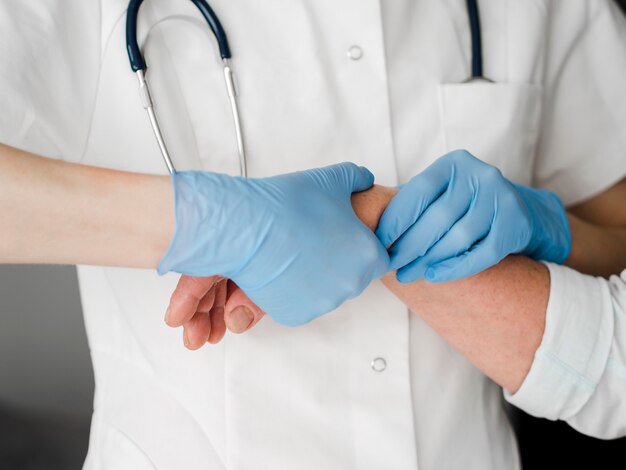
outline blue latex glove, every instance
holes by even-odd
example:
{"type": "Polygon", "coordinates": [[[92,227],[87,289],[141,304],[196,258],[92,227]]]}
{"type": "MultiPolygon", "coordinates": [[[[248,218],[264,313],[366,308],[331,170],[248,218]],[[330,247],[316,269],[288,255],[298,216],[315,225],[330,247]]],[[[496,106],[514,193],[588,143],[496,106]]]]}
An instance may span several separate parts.
{"type": "Polygon", "coordinates": [[[375,177],[367,170],[350,163],[344,163],[323,168],[261,179],[246,179],[219,174],[200,172],[181,172],[173,176],[176,208],[176,231],[172,242],[158,268],[160,274],[170,271],[196,276],[221,275],[231,279],[262,309],[279,323],[293,326],[305,323],[336,308],[346,300],[357,296],[375,279],[388,272],[389,259],[387,252],[372,232],[358,219],[351,206],[351,193],[371,188],[375,177]]]}
{"type": "Polygon", "coordinates": [[[513,184],[502,175],[499,170],[477,159],[467,152],[460,150],[443,156],[423,172],[403,186],[382,215],[376,233],[383,245],[390,246],[391,269],[398,269],[397,278],[402,284],[424,278],[432,282],[446,282],[474,275],[498,263],[509,254],[523,254],[535,259],[563,263],[568,256],[571,246],[570,230],[564,207],[556,194],[546,190],[538,190],[513,184]]]}

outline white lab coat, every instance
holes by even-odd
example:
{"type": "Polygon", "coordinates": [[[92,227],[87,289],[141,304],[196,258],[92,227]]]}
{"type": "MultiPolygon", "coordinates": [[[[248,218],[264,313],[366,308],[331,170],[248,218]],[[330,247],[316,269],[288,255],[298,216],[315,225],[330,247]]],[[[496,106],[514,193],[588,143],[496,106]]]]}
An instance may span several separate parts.
{"type": "MultiPolygon", "coordinates": [[[[247,141],[250,176],[258,177],[345,161],[368,166],[382,185],[403,183],[449,149],[465,147],[518,182],[553,188],[569,205],[602,191],[626,175],[626,87],[626,24],[609,0],[481,0],[486,75],[497,82],[460,84],[469,75],[470,39],[464,0],[318,1],[273,2],[212,0],[229,35],[240,92],[242,120],[247,141]],[[353,45],[362,50],[361,59],[350,58],[353,45]]],[[[178,276],[139,270],[80,266],[80,289],[97,385],[87,469],[293,469],[358,470],[401,469],[519,469],[515,439],[503,410],[501,390],[447,345],[378,283],[334,312],[300,329],[283,328],[267,318],[245,336],[228,335],[222,344],[193,352],[182,349],[180,332],[164,327],[162,316],[178,276]],[[377,357],[385,358],[386,370],[376,373],[369,364],[377,357]]],[[[49,0],[40,3],[0,0],[0,140],[35,152],[89,164],[143,172],[166,173],[126,57],[124,35],[126,0],[49,0]]],[[[139,34],[150,68],[149,76],[168,145],[178,168],[237,173],[234,133],[214,42],[190,1],[147,0],[140,10],[139,34]]]]}

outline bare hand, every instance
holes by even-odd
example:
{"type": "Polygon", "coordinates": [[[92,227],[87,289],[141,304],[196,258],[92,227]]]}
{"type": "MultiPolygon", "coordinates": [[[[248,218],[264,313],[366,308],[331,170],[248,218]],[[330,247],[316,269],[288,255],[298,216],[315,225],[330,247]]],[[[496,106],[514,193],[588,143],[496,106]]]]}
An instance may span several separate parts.
{"type": "Polygon", "coordinates": [[[223,338],[227,328],[234,333],[242,333],[253,327],[266,313],[256,306],[238,286],[231,281],[220,276],[194,277],[182,275],[171,297],[169,306],[166,313],[165,321],[168,326],[173,327],[183,326],[183,342],[188,349],[195,350],[200,348],[206,343],[216,344],[223,338]]]}

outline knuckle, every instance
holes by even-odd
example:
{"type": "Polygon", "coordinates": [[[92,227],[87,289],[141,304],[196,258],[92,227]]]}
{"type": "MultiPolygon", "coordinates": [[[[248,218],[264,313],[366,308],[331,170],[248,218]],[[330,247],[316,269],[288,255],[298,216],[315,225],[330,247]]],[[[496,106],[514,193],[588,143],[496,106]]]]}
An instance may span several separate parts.
{"type": "Polygon", "coordinates": [[[495,264],[501,260],[502,256],[499,249],[492,243],[491,243],[486,247],[486,251],[487,257],[491,262],[491,264],[495,264]]]}
{"type": "Polygon", "coordinates": [[[532,227],[530,219],[524,214],[520,214],[518,218],[518,233],[521,234],[527,234],[531,232],[532,227]]]}
{"type": "Polygon", "coordinates": [[[485,179],[489,181],[497,181],[502,179],[502,175],[500,171],[497,167],[482,162],[482,173],[485,179]]]}
{"type": "Polygon", "coordinates": [[[345,171],[350,172],[356,171],[360,168],[353,162],[345,162],[341,164],[340,163],[341,168],[345,171]]]}
{"type": "Polygon", "coordinates": [[[438,187],[435,182],[425,178],[421,177],[423,175],[418,175],[411,180],[413,192],[419,191],[419,193],[415,195],[415,205],[418,206],[421,202],[419,196],[422,195],[430,195],[438,191],[438,187]]]}
{"type": "Polygon", "coordinates": [[[458,214],[456,210],[448,205],[437,209],[437,211],[430,214],[429,226],[430,225],[429,230],[438,238],[449,229],[458,218],[458,214]]]}
{"type": "Polygon", "coordinates": [[[464,149],[457,149],[448,154],[449,158],[459,162],[469,160],[475,159],[475,158],[468,150],[464,149]]]}
{"type": "MultiPolygon", "coordinates": [[[[310,313],[307,317],[307,323],[321,316],[331,312],[335,310],[346,300],[347,300],[348,296],[345,292],[340,292],[339,295],[329,297],[320,303],[315,311],[310,313]]],[[[341,290],[345,290],[345,287],[341,290]]]]}
{"type": "Polygon", "coordinates": [[[474,231],[467,227],[467,226],[457,228],[455,237],[455,242],[458,246],[464,250],[468,249],[475,242],[474,237],[474,231]]]}
{"type": "Polygon", "coordinates": [[[459,158],[468,159],[475,159],[475,158],[468,150],[464,149],[460,149],[459,148],[458,153],[459,158]]]}
{"type": "Polygon", "coordinates": [[[355,278],[347,283],[345,292],[344,293],[344,301],[356,297],[364,289],[362,280],[355,278]]]}
{"type": "Polygon", "coordinates": [[[363,254],[363,258],[366,266],[373,266],[377,264],[379,260],[380,256],[380,251],[377,242],[372,239],[368,244],[367,248],[363,254]]]}
{"type": "Polygon", "coordinates": [[[515,194],[509,190],[505,190],[500,194],[499,199],[501,205],[507,208],[519,207],[519,203],[517,198],[515,194]]]}

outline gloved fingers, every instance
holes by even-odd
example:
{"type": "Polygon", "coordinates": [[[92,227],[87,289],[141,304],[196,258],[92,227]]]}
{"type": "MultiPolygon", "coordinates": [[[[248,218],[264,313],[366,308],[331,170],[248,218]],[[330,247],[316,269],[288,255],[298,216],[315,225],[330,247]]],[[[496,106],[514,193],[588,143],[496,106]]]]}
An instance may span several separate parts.
{"type": "Polygon", "coordinates": [[[421,216],[389,249],[391,265],[391,270],[397,270],[425,256],[433,247],[437,245],[450,229],[466,215],[473,201],[473,195],[470,188],[456,186],[451,187],[425,210],[421,216]]]}
{"type": "Polygon", "coordinates": [[[229,281],[228,286],[228,298],[226,302],[225,312],[224,316],[226,325],[231,332],[236,333],[242,333],[248,330],[258,323],[266,313],[258,307],[234,282],[229,281]]]}
{"type": "Polygon", "coordinates": [[[206,343],[211,331],[211,320],[207,311],[197,311],[193,317],[184,324],[183,338],[184,346],[191,350],[195,350],[200,348],[206,343]]]}
{"type": "Polygon", "coordinates": [[[367,168],[359,166],[350,162],[346,162],[338,164],[332,165],[317,169],[309,172],[310,176],[318,179],[318,183],[332,192],[339,190],[348,195],[354,192],[359,192],[369,189],[374,183],[374,176],[367,168]]]}
{"type": "Polygon", "coordinates": [[[225,317],[225,306],[227,298],[227,286],[228,280],[223,278],[215,287],[215,300],[209,314],[211,322],[211,330],[207,341],[211,344],[216,344],[220,342],[224,336],[226,331],[225,317]]]}
{"type": "Polygon", "coordinates": [[[375,233],[383,245],[388,247],[397,241],[422,215],[426,209],[438,199],[447,189],[450,179],[450,172],[438,161],[416,176],[402,187],[398,193],[391,201],[381,216],[375,233]]]}
{"type": "Polygon", "coordinates": [[[386,249],[375,236],[373,236],[375,245],[376,254],[375,261],[373,265],[373,271],[370,277],[370,282],[373,280],[382,278],[384,276],[390,271],[390,260],[389,255],[386,249]]]}
{"type": "MultiPolygon", "coordinates": [[[[197,311],[200,301],[203,300],[216,283],[223,279],[219,276],[196,277],[183,275],[179,280],[176,288],[172,294],[169,305],[166,312],[165,321],[170,327],[176,327],[181,326],[187,321],[191,319],[197,311]]],[[[209,304],[210,297],[204,301],[209,304]]]]}
{"type": "Polygon", "coordinates": [[[502,255],[496,247],[497,242],[496,240],[497,236],[492,231],[487,237],[475,245],[468,251],[463,254],[436,264],[429,267],[426,274],[426,278],[431,282],[437,283],[454,281],[475,275],[493,266],[501,261],[507,255],[502,255]]]}
{"type": "MultiPolygon", "coordinates": [[[[404,267],[399,269],[396,276],[399,282],[404,283],[413,282],[424,277],[430,281],[426,275],[430,266],[461,255],[469,250],[488,235],[491,229],[493,218],[493,211],[477,210],[473,204],[468,211],[423,255],[404,267]]],[[[424,224],[424,230],[429,226],[424,224]]]]}
{"type": "Polygon", "coordinates": [[[366,252],[362,253],[366,266],[363,270],[363,274],[359,280],[356,286],[348,297],[348,299],[352,299],[358,297],[369,285],[373,280],[380,279],[389,272],[389,256],[385,248],[373,234],[367,228],[364,236],[371,238],[371,245],[366,252]]]}

